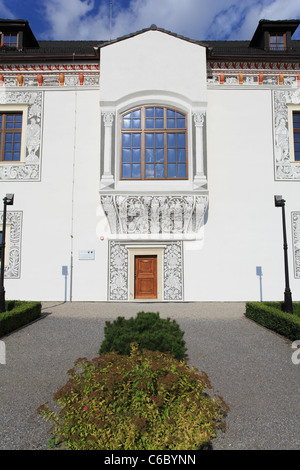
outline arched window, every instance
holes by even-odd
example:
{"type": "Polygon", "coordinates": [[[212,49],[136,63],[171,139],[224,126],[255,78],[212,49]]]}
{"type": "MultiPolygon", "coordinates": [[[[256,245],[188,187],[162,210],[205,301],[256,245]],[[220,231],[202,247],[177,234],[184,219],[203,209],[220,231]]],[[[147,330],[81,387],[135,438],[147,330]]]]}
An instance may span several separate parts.
{"type": "Polygon", "coordinates": [[[140,179],[144,180],[159,179],[187,179],[187,119],[186,115],[175,109],[154,105],[147,105],[127,111],[121,115],[121,179],[140,179]]]}

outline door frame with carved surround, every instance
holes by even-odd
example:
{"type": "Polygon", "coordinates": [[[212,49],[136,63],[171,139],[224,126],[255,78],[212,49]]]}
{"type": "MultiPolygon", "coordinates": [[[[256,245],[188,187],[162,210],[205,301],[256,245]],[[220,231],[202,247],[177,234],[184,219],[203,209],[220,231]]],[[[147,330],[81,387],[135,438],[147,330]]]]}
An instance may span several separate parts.
{"type": "Polygon", "coordinates": [[[142,245],[125,245],[129,253],[129,301],[140,301],[141,299],[134,299],[135,285],[135,256],[157,256],[157,299],[150,299],[154,301],[159,301],[163,300],[163,256],[166,245],[152,246],[142,245]]]}

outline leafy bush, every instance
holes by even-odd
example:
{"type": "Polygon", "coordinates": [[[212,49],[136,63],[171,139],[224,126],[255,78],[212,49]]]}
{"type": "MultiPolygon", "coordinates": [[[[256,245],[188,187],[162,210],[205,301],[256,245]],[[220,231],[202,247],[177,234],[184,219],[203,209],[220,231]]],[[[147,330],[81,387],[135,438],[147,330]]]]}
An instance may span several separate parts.
{"type": "Polygon", "coordinates": [[[216,436],[216,429],[225,429],[224,417],[229,408],[220,397],[210,398],[204,390],[212,387],[206,374],[194,368],[190,369],[184,361],[178,361],[170,354],[162,353],[158,351],[140,350],[137,344],[132,343],[130,355],[119,355],[114,352],[98,356],[90,362],[85,358],[76,360],[74,368],[67,372],[71,377],[65,386],[54,395],[54,399],[61,407],[58,414],[49,409],[48,402],[37,410],[46,419],[54,422],[52,441],[61,442],[70,450],[195,450],[208,446],[211,439],[216,436]]]}
{"type": "Polygon", "coordinates": [[[294,308],[294,314],[287,313],[282,311],[282,304],[279,302],[248,302],[246,305],[246,316],[267,328],[268,328],[280,334],[293,341],[300,338],[300,327],[299,304],[293,304],[294,308]]]}
{"type": "Polygon", "coordinates": [[[147,312],[139,312],[136,318],[125,319],[124,317],[118,317],[115,321],[111,322],[107,321],[104,328],[104,332],[105,338],[100,347],[99,354],[115,351],[120,354],[130,354],[130,344],[134,342],[138,343],[140,348],[144,348],[152,351],[156,350],[162,352],[170,352],[177,360],[183,360],[186,350],[183,338],[184,334],[175,320],[163,319],[159,318],[159,313],[147,312]]]}
{"type": "Polygon", "coordinates": [[[41,303],[39,302],[10,301],[9,300],[6,304],[7,311],[0,313],[0,337],[36,319],[40,316],[41,312],[41,303]]]}

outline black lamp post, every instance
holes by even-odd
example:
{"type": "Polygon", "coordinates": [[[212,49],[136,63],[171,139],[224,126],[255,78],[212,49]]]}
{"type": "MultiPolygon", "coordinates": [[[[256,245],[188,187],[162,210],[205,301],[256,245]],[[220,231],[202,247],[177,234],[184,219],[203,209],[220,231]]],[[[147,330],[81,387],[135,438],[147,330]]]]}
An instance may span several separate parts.
{"type": "Polygon", "coordinates": [[[6,219],[7,205],[13,205],[14,195],[12,194],[6,194],[6,195],[3,199],[4,206],[3,209],[3,219],[1,237],[1,266],[0,277],[1,281],[0,290],[0,313],[5,311],[5,294],[4,281],[5,259],[5,245],[6,223],[6,219]]]}
{"type": "Polygon", "coordinates": [[[283,235],[283,241],[284,257],[285,279],[284,305],[284,311],[288,313],[293,313],[292,294],[289,285],[289,279],[288,260],[288,256],[287,249],[288,249],[286,232],[285,209],[285,201],[281,196],[275,195],[274,197],[275,203],[275,207],[282,207],[282,213],[283,235]]]}

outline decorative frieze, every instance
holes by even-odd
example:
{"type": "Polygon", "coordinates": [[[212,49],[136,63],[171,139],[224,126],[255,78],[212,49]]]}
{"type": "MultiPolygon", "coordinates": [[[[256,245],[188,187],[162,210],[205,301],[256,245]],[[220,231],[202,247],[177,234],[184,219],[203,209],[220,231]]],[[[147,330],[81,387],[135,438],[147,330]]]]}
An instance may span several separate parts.
{"type": "Polygon", "coordinates": [[[22,162],[16,164],[12,163],[1,163],[0,168],[0,180],[9,181],[15,181],[19,180],[24,181],[40,181],[40,167],[41,145],[41,120],[43,101],[42,92],[10,91],[0,89],[0,110],[2,105],[12,104],[23,105],[27,106],[27,123],[24,123],[24,132],[26,132],[26,150],[24,158],[22,162]]]}
{"type": "MultiPolygon", "coordinates": [[[[9,240],[5,242],[8,249],[8,253],[6,253],[5,262],[5,279],[15,279],[20,278],[21,266],[20,260],[21,242],[22,223],[22,219],[23,213],[20,211],[8,211],[6,217],[6,234],[9,235],[9,240]]],[[[0,212],[0,224],[3,225],[3,212],[0,212]]]]}
{"type": "Polygon", "coordinates": [[[295,63],[239,62],[208,62],[208,68],[207,72],[208,78],[208,84],[215,85],[253,85],[280,86],[282,85],[295,86],[299,85],[300,77],[300,65],[295,63]]]}
{"type": "Polygon", "coordinates": [[[19,86],[25,87],[42,86],[99,86],[99,80],[100,76],[99,71],[99,64],[73,64],[69,65],[61,64],[33,65],[11,65],[0,65],[0,86],[14,87],[19,86]]]}
{"type": "Polygon", "coordinates": [[[190,195],[101,195],[101,203],[108,220],[112,236],[123,237],[127,239],[131,237],[135,239],[139,236],[143,236],[151,235],[151,239],[160,238],[176,238],[177,235],[181,238],[190,237],[197,234],[203,221],[204,216],[208,203],[208,195],[190,195]]]}
{"type": "Polygon", "coordinates": [[[293,246],[294,266],[294,275],[296,279],[300,279],[300,212],[298,211],[296,212],[292,212],[291,216],[292,218],[292,234],[293,246]]]}

